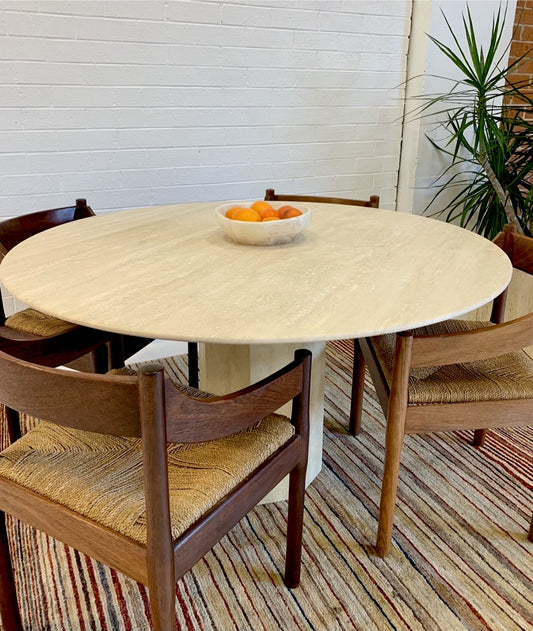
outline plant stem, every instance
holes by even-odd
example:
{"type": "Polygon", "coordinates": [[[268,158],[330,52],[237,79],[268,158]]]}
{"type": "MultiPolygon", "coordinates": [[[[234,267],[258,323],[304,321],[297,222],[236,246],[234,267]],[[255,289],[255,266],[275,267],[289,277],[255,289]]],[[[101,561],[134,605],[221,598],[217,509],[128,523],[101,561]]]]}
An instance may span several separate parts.
{"type": "Polygon", "coordinates": [[[516,218],[513,207],[508,194],[506,194],[491,165],[487,157],[487,154],[484,148],[480,152],[479,156],[480,158],[480,162],[493,188],[501,203],[508,221],[512,225],[516,226],[520,233],[524,233],[519,223],[516,218]]]}

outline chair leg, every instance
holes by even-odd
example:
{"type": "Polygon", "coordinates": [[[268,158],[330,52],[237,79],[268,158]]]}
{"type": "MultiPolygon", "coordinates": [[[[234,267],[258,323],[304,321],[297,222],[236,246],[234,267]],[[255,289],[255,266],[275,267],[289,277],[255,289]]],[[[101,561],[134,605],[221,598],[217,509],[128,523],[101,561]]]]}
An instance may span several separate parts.
{"type": "Polygon", "coordinates": [[[533,542],[533,515],[532,513],[531,523],[530,521],[530,526],[529,530],[528,539],[533,542]]]}
{"type": "Polygon", "coordinates": [[[20,416],[19,412],[15,410],[5,406],[5,414],[6,418],[8,435],[10,444],[12,444],[21,437],[21,433],[20,416]]]}
{"type": "Polygon", "coordinates": [[[154,631],[176,631],[175,605],[176,601],[176,584],[174,568],[174,556],[170,540],[163,537],[157,540],[152,552],[148,551],[149,559],[148,568],[148,584],[150,605],[152,614],[154,631]],[[162,551],[169,547],[165,555],[162,551]]]}
{"type": "Polygon", "coordinates": [[[352,387],[350,411],[349,424],[349,431],[350,435],[355,436],[360,433],[364,391],[365,362],[358,339],[353,339],[354,349],[354,353],[352,377],[352,387]]]}
{"type": "Polygon", "coordinates": [[[292,588],[298,587],[300,581],[302,548],[305,484],[306,466],[300,465],[293,470],[290,474],[288,515],[286,553],[285,576],[284,580],[287,587],[292,588]]]}
{"type": "Polygon", "coordinates": [[[397,493],[397,489],[402,448],[404,439],[405,417],[405,411],[400,410],[395,414],[394,410],[390,408],[386,432],[384,469],[381,496],[376,551],[378,555],[383,558],[389,553],[391,546],[394,515],[397,493]]]}
{"type": "Polygon", "coordinates": [[[16,594],[8,543],[4,512],[0,510],[0,617],[5,631],[22,631],[23,629],[16,594]]]}
{"type": "Polygon", "coordinates": [[[153,338],[146,338],[128,335],[119,335],[120,339],[121,353],[122,361],[124,361],[143,349],[152,342],[153,342],[153,338]]]}
{"type": "Polygon", "coordinates": [[[195,388],[199,388],[199,381],[198,372],[199,368],[198,363],[198,345],[193,342],[188,342],[188,359],[189,381],[189,386],[195,388]]]}
{"type": "Polygon", "coordinates": [[[124,367],[125,363],[124,351],[122,341],[122,336],[118,335],[114,335],[108,344],[109,355],[108,364],[110,369],[116,369],[124,367]]]}
{"type": "Polygon", "coordinates": [[[110,366],[110,350],[107,344],[103,344],[92,351],[91,356],[92,365],[94,373],[105,374],[109,370],[110,366]]]}
{"type": "Polygon", "coordinates": [[[152,614],[153,626],[153,631],[176,631],[175,601],[176,597],[175,593],[176,587],[174,582],[170,585],[162,585],[161,582],[156,585],[149,585],[149,594],[150,606],[152,614]]]}
{"type": "Polygon", "coordinates": [[[484,444],[485,440],[488,430],[486,429],[478,429],[474,431],[474,436],[472,444],[475,446],[481,446],[484,444]]]}

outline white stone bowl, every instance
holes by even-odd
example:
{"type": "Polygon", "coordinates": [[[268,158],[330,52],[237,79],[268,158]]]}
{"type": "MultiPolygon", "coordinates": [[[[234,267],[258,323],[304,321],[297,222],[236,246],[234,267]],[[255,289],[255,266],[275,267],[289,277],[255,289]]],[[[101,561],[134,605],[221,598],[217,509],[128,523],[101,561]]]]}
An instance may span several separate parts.
{"type": "MultiPolygon", "coordinates": [[[[298,204],[294,205],[302,212],[302,215],[277,221],[259,222],[248,222],[229,219],[224,215],[229,209],[237,205],[248,207],[252,202],[231,202],[216,206],[215,215],[218,223],[230,239],[239,244],[267,246],[285,244],[290,242],[302,231],[309,227],[311,220],[311,212],[309,208],[298,204]]],[[[275,209],[289,204],[286,202],[270,203],[275,209]]]]}

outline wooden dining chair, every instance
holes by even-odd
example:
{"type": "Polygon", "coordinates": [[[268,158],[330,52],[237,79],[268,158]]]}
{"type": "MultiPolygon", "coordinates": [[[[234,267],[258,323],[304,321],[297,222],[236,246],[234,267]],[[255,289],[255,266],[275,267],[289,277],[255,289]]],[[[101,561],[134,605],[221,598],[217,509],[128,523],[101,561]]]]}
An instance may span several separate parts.
{"type": "MultiPolygon", "coordinates": [[[[58,366],[77,362],[85,369],[104,374],[110,367],[123,365],[120,337],[110,333],[76,325],[29,308],[24,309],[6,318],[2,300],[0,300],[0,350],[24,360],[47,366],[58,366]]],[[[5,220],[0,223],[0,261],[14,247],[24,240],[40,232],[68,222],[94,216],[93,212],[84,199],[77,199],[74,206],[65,207],[31,213],[5,220]]],[[[13,433],[9,439],[14,440],[21,435],[16,411],[7,409],[6,414],[11,417],[10,429],[13,433]]]]}
{"type": "MultiPolygon", "coordinates": [[[[49,366],[56,366],[70,363],[88,354],[90,358],[89,368],[96,372],[106,372],[110,367],[124,366],[124,360],[136,353],[153,340],[134,336],[119,335],[79,326],[47,315],[32,309],[25,309],[7,317],[0,300],[0,349],[22,359],[49,366]]],[[[40,211],[16,217],[0,222],[0,260],[14,247],[24,240],[43,231],[72,221],[96,216],[85,200],[81,198],[72,206],[40,211]]],[[[189,368],[189,386],[198,387],[198,356],[196,344],[188,345],[189,368]]]]}
{"type": "Polygon", "coordinates": [[[289,201],[325,203],[351,205],[366,207],[379,208],[380,199],[378,195],[373,195],[367,200],[360,200],[345,198],[339,198],[318,196],[283,194],[277,194],[273,188],[267,188],[265,194],[264,201],[289,201]]]}
{"type": "MultiPolygon", "coordinates": [[[[482,444],[486,428],[531,425],[533,416],[533,360],[523,349],[533,344],[533,313],[502,323],[507,291],[494,301],[490,322],[452,320],[397,334],[377,336],[358,341],[354,365],[361,380],[366,362],[386,418],[385,457],[376,549],[379,556],[385,556],[390,550],[402,446],[406,434],[473,429],[475,434],[474,444],[482,444]]],[[[516,233],[513,227],[507,225],[496,241],[509,256],[515,268],[533,275],[533,239],[516,233]]],[[[355,436],[361,429],[359,413],[349,429],[355,436]]],[[[361,410],[361,401],[355,401],[356,409],[361,410]]],[[[529,538],[533,539],[530,529],[529,538]]]]}
{"type": "MultiPolygon", "coordinates": [[[[0,300],[0,350],[26,360],[44,365],[55,366],[68,363],[90,353],[92,362],[92,369],[96,372],[106,372],[111,365],[121,365],[121,359],[115,354],[120,351],[117,345],[110,347],[114,336],[110,333],[79,326],[42,313],[32,309],[25,309],[7,317],[0,300]],[[111,351],[115,353],[114,358],[110,356],[111,351]]],[[[95,215],[84,199],[77,199],[74,206],[41,211],[16,217],[0,222],[0,261],[14,247],[24,240],[40,232],[65,223],[95,215]]]]}
{"type": "MultiPolygon", "coordinates": [[[[379,208],[380,198],[378,195],[371,195],[368,200],[358,200],[347,198],[339,198],[307,195],[277,194],[273,188],[267,188],[265,194],[265,201],[285,201],[326,203],[346,205],[353,205],[362,207],[379,208]]],[[[360,370],[359,365],[354,363],[354,367],[352,373],[352,389],[350,401],[350,414],[349,418],[350,426],[353,427],[357,418],[360,418],[362,411],[362,399],[364,384],[364,370],[360,370]]],[[[354,348],[354,356],[359,358],[360,354],[357,340],[353,340],[354,348]]]]}
{"type": "Polygon", "coordinates": [[[278,483],[289,474],[289,490],[285,577],[286,586],[297,587],[300,579],[303,516],[308,443],[311,352],[302,350],[295,352],[294,361],[254,385],[226,396],[213,396],[186,386],[174,386],[157,365],[147,365],[134,375],[101,375],[43,367],[0,353],[0,402],[42,421],[0,454],[0,612],[5,631],[23,630],[14,582],[5,521],[6,513],[148,586],[154,630],[161,631],[175,630],[175,583],[278,483]],[[274,412],[292,400],[291,419],[274,412]]]}

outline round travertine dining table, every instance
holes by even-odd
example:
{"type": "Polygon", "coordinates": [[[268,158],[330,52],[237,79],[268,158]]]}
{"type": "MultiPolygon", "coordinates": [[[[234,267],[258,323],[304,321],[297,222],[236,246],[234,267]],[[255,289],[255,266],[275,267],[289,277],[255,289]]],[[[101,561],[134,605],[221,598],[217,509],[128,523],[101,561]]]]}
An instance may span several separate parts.
{"type": "MultiPolygon", "coordinates": [[[[233,243],[216,224],[214,213],[217,202],[159,206],[106,213],[56,227],[29,238],[10,251],[0,266],[0,280],[16,298],[41,311],[85,326],[143,337],[200,342],[200,387],[220,395],[249,385],[291,361],[295,348],[305,347],[313,351],[310,444],[307,484],[314,479],[321,469],[326,340],[347,339],[404,330],[462,315],[490,301],[505,288],[511,279],[512,265],[503,251],[484,238],[459,227],[428,218],[386,210],[330,204],[308,204],[312,212],[311,226],[287,245],[253,246],[233,243]]],[[[286,484],[281,485],[266,499],[275,500],[286,497],[286,484]]]]}

